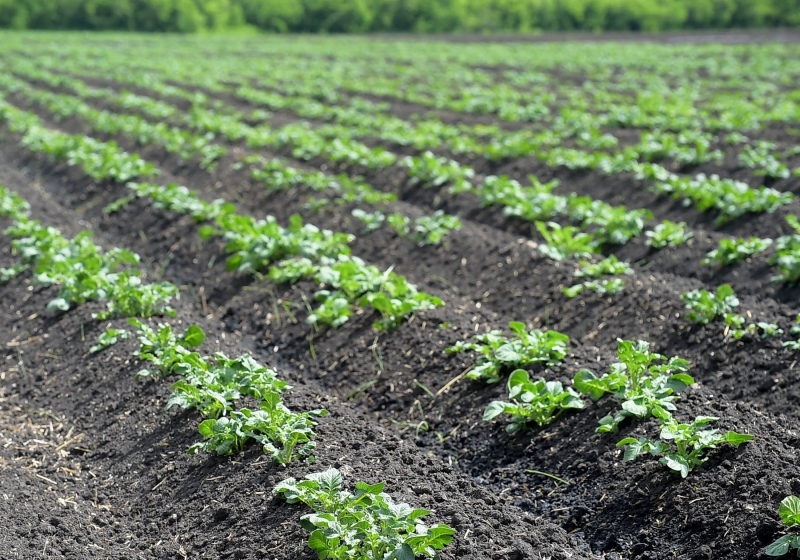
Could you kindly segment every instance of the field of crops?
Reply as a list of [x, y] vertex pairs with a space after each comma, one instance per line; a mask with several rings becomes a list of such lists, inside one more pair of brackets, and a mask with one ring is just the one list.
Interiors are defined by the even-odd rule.
[[800, 544], [800, 431], [800, 198], [800, 45], [793, 43], [667, 45], [641, 42], [463, 43], [357, 38], [173, 36], [6, 33], [0, 36], [0, 424], [0, 558], [35, 558], [504, 559], [747, 559], [795, 553]]

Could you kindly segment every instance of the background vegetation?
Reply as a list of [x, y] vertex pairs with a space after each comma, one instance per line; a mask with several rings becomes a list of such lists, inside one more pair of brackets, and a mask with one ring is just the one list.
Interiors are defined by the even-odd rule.
[[649, 31], [694, 28], [800, 26], [800, 0], [0, 0], [0, 28], [168, 31], [189, 32], [240, 27], [246, 25], [277, 32], [359, 32], [404, 31], [425, 32], [490, 31], [645, 30]]

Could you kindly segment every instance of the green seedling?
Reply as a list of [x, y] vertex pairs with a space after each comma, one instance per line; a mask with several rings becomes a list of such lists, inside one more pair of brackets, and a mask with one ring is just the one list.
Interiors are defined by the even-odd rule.
[[[800, 498], [793, 496], [788, 496], [782, 500], [778, 510], [778, 514], [782, 522], [787, 529], [793, 529], [800, 525]], [[785, 555], [791, 550], [797, 550], [800, 558], [800, 535], [793, 534], [789, 534], [781, 537], [768, 546], [765, 552], [766, 555], [776, 557]]]
[[504, 413], [511, 415], [513, 421], [506, 427], [507, 432], [512, 433], [525, 428], [530, 422], [543, 426], [551, 423], [566, 410], [584, 408], [585, 404], [578, 394], [570, 387], [565, 390], [560, 382], [541, 379], [532, 382], [527, 371], [519, 369], [511, 373], [508, 382], [508, 389], [510, 402], [494, 401], [487, 406], [483, 416], [483, 421], [489, 421]]
[[705, 290], [695, 290], [685, 293], [681, 296], [682, 301], [686, 304], [686, 308], [690, 310], [686, 317], [693, 323], [705, 325], [713, 321], [719, 316], [729, 313], [735, 308], [739, 306], [739, 301], [730, 285], [724, 284], [719, 286], [715, 294]]
[[494, 330], [489, 333], [472, 337], [478, 342], [468, 342], [460, 341], [453, 346], [446, 349], [445, 353], [459, 353], [470, 351], [478, 354], [473, 368], [466, 376], [471, 379], [482, 380], [488, 383], [495, 383], [499, 381], [501, 372], [505, 369], [520, 368], [530, 365], [538, 364], [545, 368], [560, 364], [568, 352], [569, 337], [556, 331], [545, 331], [535, 330], [527, 332], [525, 324], [520, 322], [512, 322], [508, 325], [514, 334], [514, 338], [506, 338], [500, 330]]
[[574, 377], [574, 385], [579, 393], [588, 394], [594, 401], [608, 393], [621, 402], [621, 411], [601, 418], [598, 432], [617, 432], [621, 423], [628, 418], [644, 419], [653, 416], [667, 420], [676, 409], [674, 403], [678, 394], [695, 382], [687, 373], [690, 366], [688, 361], [677, 357], [669, 358], [649, 351], [649, 343], [642, 341], [624, 341], [619, 339], [618, 356], [621, 362], [612, 364], [608, 373], [599, 378], [589, 370], [580, 370]]
[[342, 473], [335, 469], [309, 474], [301, 482], [291, 477], [279, 483], [272, 492], [282, 495], [290, 504], [302, 502], [314, 511], [301, 517], [300, 525], [310, 532], [308, 546], [317, 553], [320, 559], [355, 560], [413, 560], [420, 557], [439, 560], [438, 552], [452, 542], [456, 531], [447, 526], [439, 524], [428, 526], [421, 522], [421, 518], [431, 513], [427, 510], [414, 508], [404, 503], [395, 503], [389, 495], [383, 492], [385, 483], [372, 484], [357, 482], [354, 494], [344, 489]]
[[753, 439], [753, 435], [743, 434], [732, 431], [721, 434], [715, 429], [706, 429], [708, 424], [719, 419], [715, 417], [698, 417], [690, 424], [680, 423], [673, 418], [663, 419], [659, 442], [645, 439], [625, 438], [616, 445], [626, 447], [624, 457], [625, 461], [633, 461], [643, 453], [648, 453], [654, 456], [661, 456], [660, 462], [679, 474], [685, 479], [693, 469], [703, 464], [708, 458], [703, 456], [707, 451], [725, 443], [737, 446]]

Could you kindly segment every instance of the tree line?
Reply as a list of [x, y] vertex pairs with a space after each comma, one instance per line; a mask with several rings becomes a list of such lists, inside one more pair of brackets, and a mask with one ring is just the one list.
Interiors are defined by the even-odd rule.
[[274, 32], [396, 32], [573, 31], [650, 31], [707, 28], [800, 26], [800, 0], [0, 0], [0, 28], [110, 30], [191, 32], [236, 28], [248, 26]]

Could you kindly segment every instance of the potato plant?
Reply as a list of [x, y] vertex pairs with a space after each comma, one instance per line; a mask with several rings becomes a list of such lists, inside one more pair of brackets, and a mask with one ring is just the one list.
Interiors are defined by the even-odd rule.
[[467, 377], [471, 379], [484, 381], [489, 384], [499, 382], [502, 371], [512, 368], [522, 368], [529, 365], [539, 365], [545, 369], [561, 363], [568, 352], [569, 337], [559, 332], [535, 330], [528, 332], [524, 323], [512, 322], [508, 325], [515, 337], [506, 338], [501, 330], [496, 330], [472, 337], [478, 342], [468, 342], [460, 341], [445, 350], [446, 353], [455, 353], [472, 352], [477, 354], [475, 363]]
[[722, 433], [715, 429], [707, 429], [708, 424], [715, 422], [719, 418], [702, 416], [694, 419], [693, 423], [680, 423], [673, 418], [660, 418], [662, 422], [659, 441], [651, 441], [645, 438], [624, 438], [617, 445], [625, 448], [624, 459], [631, 462], [644, 453], [661, 457], [660, 462], [672, 470], [680, 474], [685, 479], [692, 470], [708, 460], [704, 455], [707, 451], [725, 443], [737, 446], [755, 438], [751, 435], [730, 431]]
[[[788, 529], [793, 529], [800, 525], [800, 498], [792, 495], [787, 497], [782, 500], [778, 509], [778, 514], [784, 526]], [[791, 550], [797, 550], [800, 557], [800, 535], [790, 533], [779, 538], [766, 548], [765, 555], [775, 557], [783, 556]]]
[[730, 285], [724, 284], [717, 288], [716, 293], [712, 293], [706, 290], [698, 289], [684, 293], [681, 297], [689, 311], [686, 317], [693, 323], [704, 325], [709, 324], [719, 316], [723, 316], [731, 312], [739, 305], [739, 301]]
[[650, 352], [648, 342], [618, 340], [618, 355], [620, 362], [611, 365], [610, 372], [599, 377], [589, 370], [582, 370], [576, 373], [573, 381], [576, 391], [597, 400], [608, 393], [620, 402], [621, 410], [614, 414], [609, 414], [601, 419], [597, 432], [617, 432], [621, 423], [630, 418], [644, 419], [653, 416], [663, 419], [669, 419], [676, 408], [674, 403], [678, 394], [694, 383], [693, 378], [686, 373], [690, 366], [688, 361], [677, 357], [668, 358], [659, 354]]
[[748, 239], [734, 239], [724, 238], [720, 239], [718, 248], [711, 251], [707, 254], [706, 258], [702, 260], [702, 264], [716, 264], [720, 266], [727, 266], [739, 263], [747, 258], [765, 251], [772, 245], [773, 239], [763, 239], [756, 237], [752, 237]]
[[508, 382], [508, 390], [510, 402], [494, 401], [487, 406], [483, 416], [483, 421], [489, 421], [504, 413], [511, 416], [511, 423], [505, 428], [509, 434], [525, 428], [530, 423], [534, 423], [540, 427], [551, 423], [564, 412], [571, 409], [582, 409], [586, 405], [577, 392], [570, 387], [564, 388], [559, 381], [546, 381], [542, 379], [531, 381], [528, 372], [522, 369], [518, 369], [511, 373]]
[[371, 484], [357, 482], [354, 493], [345, 490], [342, 473], [336, 469], [309, 474], [301, 482], [291, 477], [281, 482], [272, 491], [282, 496], [291, 504], [300, 502], [311, 508], [313, 512], [302, 516], [300, 523], [310, 533], [308, 545], [321, 558], [348, 560], [413, 560], [420, 557], [439, 560], [438, 552], [452, 542], [456, 531], [447, 525], [439, 524], [429, 526], [421, 522], [421, 518], [431, 513], [427, 510], [414, 508], [404, 503], [395, 503], [389, 494], [384, 492], [385, 483]]

